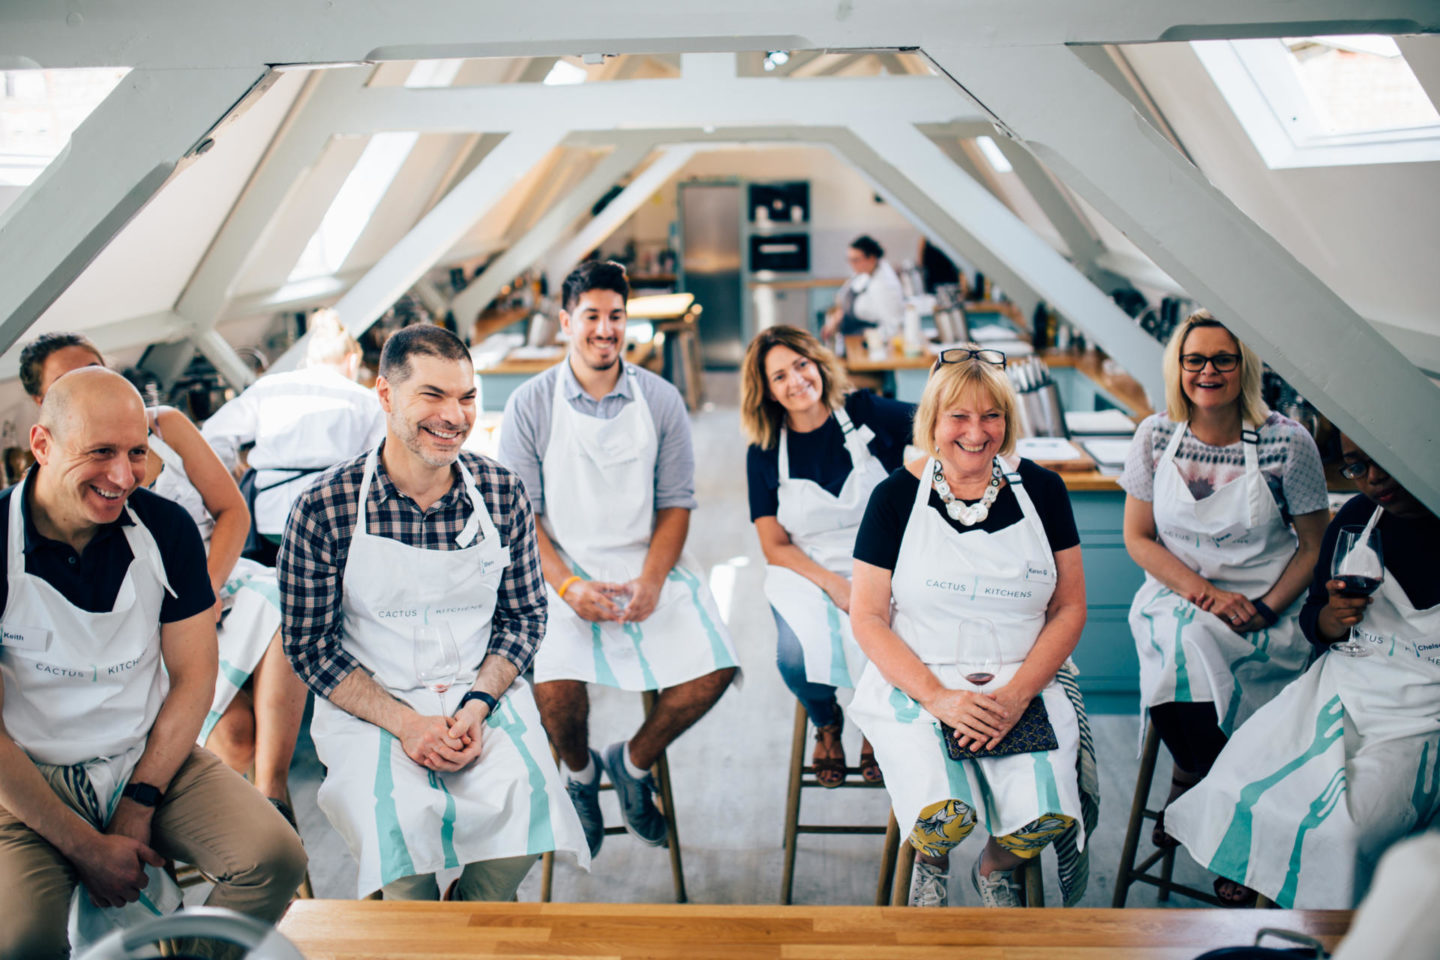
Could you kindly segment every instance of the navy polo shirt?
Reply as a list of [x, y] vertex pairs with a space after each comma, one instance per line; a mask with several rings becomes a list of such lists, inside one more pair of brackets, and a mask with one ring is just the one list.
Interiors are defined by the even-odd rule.
[[[80, 610], [99, 613], [112, 610], [125, 575], [134, 556], [123, 530], [132, 524], [127, 512], [114, 522], [101, 526], [81, 554], [68, 545], [42, 536], [36, 528], [28, 498], [23, 504], [25, 572], [45, 580]], [[216, 599], [207, 573], [205, 548], [196, 525], [183, 507], [144, 488], [133, 491], [127, 502], [157, 543], [168, 580], [176, 596], [164, 593], [160, 618], [161, 623], [181, 621], [213, 606]], [[0, 544], [8, 543], [11, 499], [21, 487], [17, 483], [0, 493]], [[8, 597], [9, 566], [0, 575], [0, 617]]]

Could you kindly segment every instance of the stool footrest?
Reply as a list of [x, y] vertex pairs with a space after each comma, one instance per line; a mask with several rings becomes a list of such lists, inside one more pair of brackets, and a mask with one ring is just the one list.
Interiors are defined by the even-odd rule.
[[1189, 886], [1171, 882], [1166, 882], [1161, 879], [1144, 873], [1137, 872], [1131, 878], [1132, 882], [1139, 882], [1148, 884], [1164, 890], [1181, 894], [1217, 907], [1225, 907], [1229, 906], [1213, 894]]
[[801, 781], [801, 786], [805, 788], [817, 788], [833, 790], [846, 789], [884, 789], [884, 783], [873, 783], [862, 781], [853, 783], [848, 781], [836, 787], [827, 787], [814, 779], [806, 779]]
[[800, 834], [864, 835], [884, 835], [888, 832], [886, 827], [867, 825], [796, 825], [796, 832]]

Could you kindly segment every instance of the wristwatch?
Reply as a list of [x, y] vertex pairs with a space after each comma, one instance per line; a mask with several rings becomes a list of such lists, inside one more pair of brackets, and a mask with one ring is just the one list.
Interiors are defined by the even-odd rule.
[[158, 807], [164, 795], [160, 789], [150, 784], [138, 782], [129, 782], [122, 792], [122, 797], [130, 799], [143, 806], [153, 808]]
[[497, 699], [489, 693], [482, 691], [473, 690], [466, 693], [462, 698], [457, 708], [457, 712], [461, 709], [469, 702], [473, 700], [478, 700], [486, 704], [489, 713], [493, 714], [497, 706]]

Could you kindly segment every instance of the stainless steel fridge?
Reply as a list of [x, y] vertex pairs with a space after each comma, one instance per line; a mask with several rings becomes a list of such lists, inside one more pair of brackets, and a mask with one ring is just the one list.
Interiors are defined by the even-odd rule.
[[706, 367], [730, 368], [739, 367], [746, 346], [743, 330], [741, 225], [743, 190], [739, 183], [684, 182], [678, 185], [681, 238], [680, 263], [680, 289], [693, 294], [703, 309], [699, 321], [702, 356]]

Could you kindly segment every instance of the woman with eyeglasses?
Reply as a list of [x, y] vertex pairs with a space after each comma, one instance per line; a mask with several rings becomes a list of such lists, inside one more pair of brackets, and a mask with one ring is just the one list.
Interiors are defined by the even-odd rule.
[[[1232, 732], [1306, 668], [1310, 650], [1297, 622], [1301, 596], [1309, 582], [1328, 517], [1328, 497], [1319, 453], [1309, 433], [1296, 422], [1268, 410], [1261, 398], [1262, 364], [1258, 357], [1206, 311], [1198, 311], [1180, 324], [1163, 353], [1167, 411], [1148, 417], [1138, 426], [1120, 483], [1127, 492], [1123, 534], [1128, 553], [1147, 574], [1128, 616], [1140, 660], [1142, 722], [1147, 714], [1175, 761], [1168, 805], [1205, 776]], [[1217, 895], [1227, 903], [1242, 904], [1254, 899], [1252, 892], [1224, 878], [1216, 882]], [[1165, 831], [1162, 811], [1151, 838], [1161, 848], [1176, 844]]]
[[[843, 785], [848, 772], [842, 745], [843, 716], [835, 695], [838, 687], [852, 688], [865, 663], [849, 627], [852, 555], [857, 527], [874, 488], [902, 463], [915, 406], [886, 399], [865, 390], [853, 390], [838, 360], [810, 334], [787, 325], [764, 329], [749, 346], [742, 369], [741, 423], [751, 445], [746, 456], [750, 511], [767, 563], [765, 590], [777, 628], [777, 662], [783, 680], [804, 707], [817, 732], [813, 763], [817, 782], [828, 789]], [[865, 782], [880, 783], [884, 778], [867, 741], [861, 747], [859, 770]]]
[[931, 373], [916, 415], [912, 442], [925, 453], [882, 482], [871, 496], [856, 541], [850, 622], [869, 662], [856, 690], [850, 714], [876, 747], [895, 815], [917, 852], [909, 903], [915, 906], [946, 906], [950, 853], [982, 821], [991, 838], [969, 872], [984, 906], [1022, 906], [1023, 889], [1014, 871], [1052, 842], [1061, 842], [1061, 878], [1068, 904], [1084, 889], [1077, 852], [1084, 847], [1085, 817], [1078, 774], [1080, 716], [1071, 692], [1068, 660], [1087, 617], [1079, 538], [1066, 489], [1059, 476], [1013, 454], [1017, 435], [1016, 396], [1004, 371], [1005, 354], [971, 345], [943, 352]]

